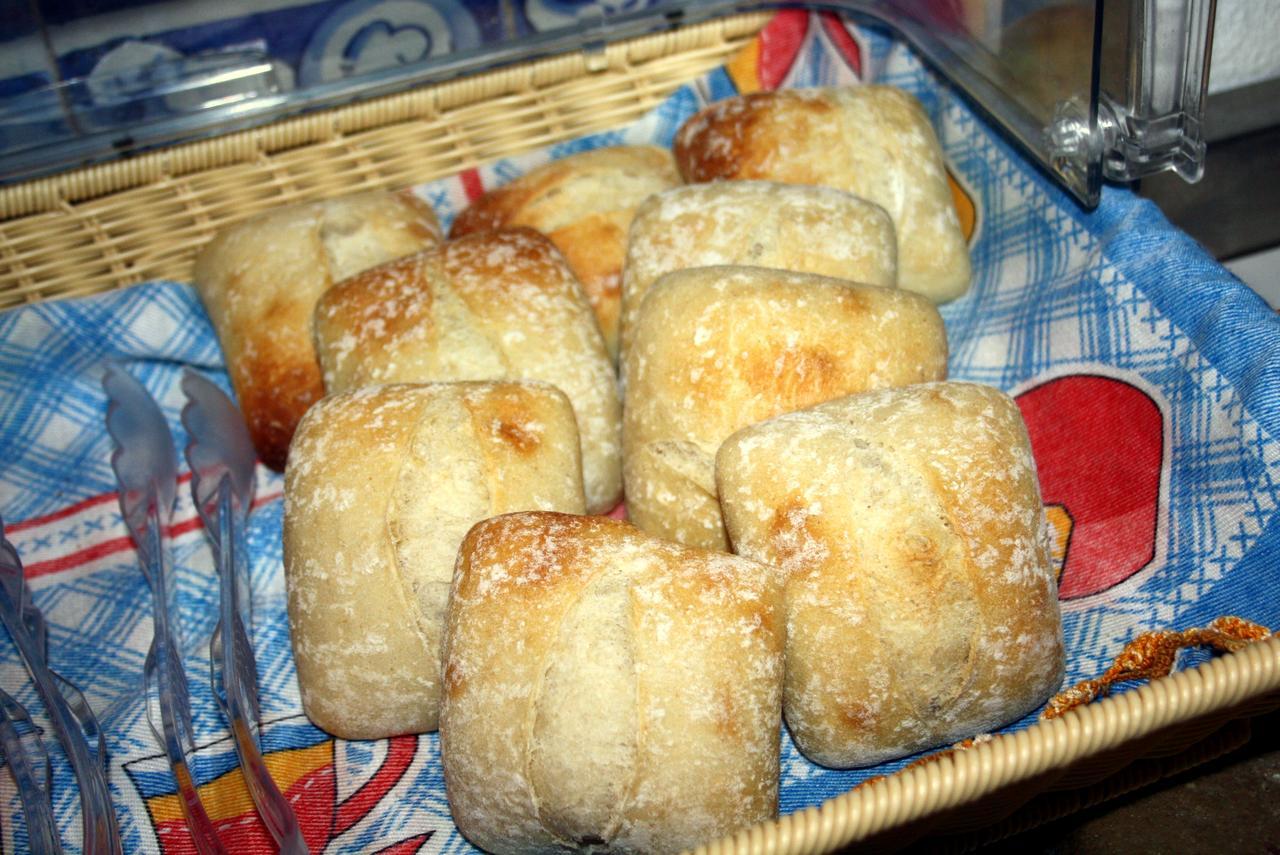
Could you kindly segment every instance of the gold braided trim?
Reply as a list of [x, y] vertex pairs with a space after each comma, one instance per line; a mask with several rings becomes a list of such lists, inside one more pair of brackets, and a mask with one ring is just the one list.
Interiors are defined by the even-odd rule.
[[1051, 698], [1041, 716], [1041, 720], [1057, 718], [1069, 711], [1110, 693], [1115, 684], [1128, 681], [1149, 680], [1169, 675], [1173, 671], [1178, 651], [1188, 647], [1208, 646], [1219, 653], [1235, 652], [1250, 644], [1272, 637], [1273, 633], [1265, 627], [1235, 616], [1223, 616], [1213, 620], [1208, 627], [1178, 631], [1167, 630], [1147, 632], [1131, 640], [1116, 658], [1114, 664], [1100, 677], [1083, 681]]

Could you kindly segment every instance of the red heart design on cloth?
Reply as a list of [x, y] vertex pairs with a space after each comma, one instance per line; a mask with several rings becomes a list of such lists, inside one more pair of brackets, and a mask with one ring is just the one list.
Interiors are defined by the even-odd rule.
[[1050, 380], [1015, 397], [1026, 423], [1037, 466], [1046, 512], [1057, 531], [1060, 561], [1059, 594], [1061, 600], [1081, 598], [1110, 589], [1142, 570], [1155, 558], [1164, 447], [1164, 420], [1159, 405], [1145, 392], [1126, 381], [1104, 376], [1081, 374]]

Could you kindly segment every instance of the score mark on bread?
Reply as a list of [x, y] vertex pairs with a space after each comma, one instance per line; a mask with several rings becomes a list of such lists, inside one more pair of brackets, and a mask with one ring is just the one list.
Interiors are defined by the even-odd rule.
[[817, 762], [836, 767], [866, 766], [982, 732], [1015, 719], [1042, 703], [1061, 681], [1063, 666], [1061, 626], [1052, 566], [1042, 534], [1042, 511], [1029, 440], [1016, 405], [999, 391], [974, 384], [940, 382], [864, 392], [777, 417], [738, 431], [720, 447], [715, 467], [725, 522], [736, 552], [780, 568], [785, 576], [788, 628], [785, 715], [801, 752]]
[[472, 529], [460, 549], [444, 643], [445, 695], [441, 719], [441, 753], [450, 804], [459, 829], [475, 844], [496, 854], [606, 846], [613, 851], [676, 851], [776, 815], [783, 602], [774, 570], [734, 556], [691, 549], [645, 535], [626, 523], [595, 517], [528, 512], [489, 519]]
[[[446, 243], [436, 249], [373, 268], [334, 286], [318, 301], [315, 320], [316, 345], [329, 393], [380, 383], [476, 380], [524, 380], [554, 384], [570, 398], [578, 421], [589, 510], [599, 513], [615, 506], [621, 491], [620, 405], [615, 374], [589, 306], [564, 259], [548, 239], [530, 228], [472, 234]], [[516, 444], [530, 440], [508, 427], [507, 437]]]
[[839, 188], [882, 205], [892, 218], [897, 232], [899, 285], [941, 303], [963, 295], [970, 285], [971, 263], [955, 207], [940, 146], [924, 108], [910, 94], [888, 85], [859, 86], [758, 92], [714, 102], [686, 122], [677, 133], [673, 150], [682, 175], [691, 183], [727, 179], [756, 179]]

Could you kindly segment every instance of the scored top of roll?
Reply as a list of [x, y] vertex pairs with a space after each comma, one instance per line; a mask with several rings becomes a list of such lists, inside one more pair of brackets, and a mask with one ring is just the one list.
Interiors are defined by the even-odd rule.
[[524, 225], [546, 234], [562, 253], [581, 282], [594, 311], [610, 354], [616, 358], [621, 278], [629, 226], [636, 206], [650, 195], [681, 183], [670, 150], [653, 146], [615, 146], [575, 153], [552, 161], [486, 193], [458, 216], [449, 234], [455, 238], [480, 231]]
[[776, 815], [777, 805], [783, 634], [781, 590], [776, 570], [738, 557], [692, 549], [647, 535], [615, 519], [525, 512], [489, 519], [473, 528], [462, 544], [451, 593], [443, 657], [445, 691], [440, 722], [441, 754], [450, 807], [460, 830], [477, 846], [501, 854], [563, 851], [677, 852]]
[[941, 302], [961, 296], [969, 288], [972, 266], [951, 193], [942, 152], [927, 114], [914, 96], [892, 86], [867, 85], [752, 93], [715, 102], [687, 121], [678, 131], [673, 149], [683, 176], [692, 183], [724, 179], [764, 179], [788, 183], [826, 185], [846, 190], [880, 204], [889, 212], [898, 234], [899, 286]]
[[716, 473], [725, 519], [736, 552], [780, 568], [787, 580], [788, 640], [785, 713], [800, 750], [819, 763], [840, 767], [870, 765], [980, 733], [1014, 720], [1038, 706], [1060, 685], [1064, 663], [1058, 598], [1030, 442], [1016, 403], [997, 389], [970, 383], [940, 382], [864, 392], [770, 419], [733, 434], [718, 451]]
[[882, 206], [835, 188], [742, 180], [688, 185], [653, 195], [637, 209], [630, 233], [624, 272], [620, 332], [621, 348], [625, 351], [645, 294], [660, 276], [680, 269], [724, 265], [746, 265], [830, 276], [873, 285], [895, 287], [897, 283], [896, 236], [891, 218]]
[[592, 312], [572, 272], [548, 238], [529, 228], [477, 233], [448, 242], [433, 250], [371, 269], [334, 286], [316, 304], [315, 339], [329, 393], [377, 383], [470, 380], [536, 380], [557, 386], [569, 397], [578, 421], [589, 510], [606, 512], [616, 504], [621, 491], [620, 407], [616, 378]]

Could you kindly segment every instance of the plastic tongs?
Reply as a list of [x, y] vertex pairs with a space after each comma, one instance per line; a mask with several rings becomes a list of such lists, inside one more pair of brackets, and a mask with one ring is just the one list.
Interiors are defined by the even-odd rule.
[[[189, 400], [182, 417], [192, 439], [185, 452], [192, 470], [192, 494], [212, 541], [220, 582], [220, 617], [211, 642], [211, 675], [214, 692], [231, 731], [248, 790], [268, 830], [283, 853], [307, 853], [295, 814], [270, 777], [257, 744], [258, 707], [254, 658], [249, 636], [246, 518], [252, 501], [254, 453], [238, 411], [216, 386], [188, 371], [182, 381]], [[184, 814], [198, 853], [225, 852], [201, 801], [189, 769], [194, 746], [188, 687], [168, 615], [167, 553], [163, 545], [176, 495], [176, 454], [165, 418], [144, 387], [123, 371], [112, 367], [102, 381], [110, 402], [107, 417], [108, 430], [118, 445], [112, 461], [121, 488], [120, 503], [127, 524], [138, 545], [143, 570], [151, 585], [156, 608], [155, 635], [145, 668], [149, 696], [158, 695], [161, 725], [157, 728], [150, 703], [147, 715], [157, 738], [165, 748], [176, 781]]]
[[220, 581], [220, 617], [210, 644], [212, 686], [233, 737], [244, 778], [254, 804], [281, 853], [307, 853], [296, 815], [269, 775], [257, 742], [257, 723], [260, 714], [256, 685], [256, 664], [247, 628], [251, 626], [246, 525], [253, 498], [255, 453], [241, 416], [229, 398], [213, 383], [189, 371], [184, 373], [182, 388], [189, 400], [181, 416], [191, 438], [185, 452], [192, 474], [191, 489], [196, 508], [212, 540], [215, 563]]
[[29, 848], [34, 853], [61, 853], [61, 846], [53, 816], [48, 784], [50, 776], [49, 758], [41, 737], [43, 731], [34, 725], [26, 709], [8, 694], [0, 690], [0, 748], [17, 787], [26, 820]]
[[[176, 497], [176, 468], [174, 444], [163, 414], [144, 387], [121, 369], [110, 367], [102, 381], [108, 396], [107, 429], [117, 446], [111, 460], [119, 485], [119, 504], [125, 522], [137, 545], [141, 567], [153, 593], [154, 635], [144, 666], [148, 722], [169, 759], [183, 813], [198, 853], [224, 852], [212, 823], [201, 802], [191, 771], [189, 756], [194, 752], [193, 731], [187, 680], [180, 660], [178, 643], [170, 627], [169, 559], [165, 543]], [[157, 700], [160, 722], [158, 727], [152, 702]]]
[[[107, 782], [105, 747], [97, 720], [80, 689], [49, 668], [47, 658], [47, 631], [43, 616], [31, 601], [18, 552], [4, 536], [3, 524], [0, 520], [0, 619], [8, 630], [31, 677], [55, 733], [64, 750], [79, 786], [82, 820], [83, 852], [98, 855], [121, 853], [121, 846]], [[38, 853], [60, 853], [62, 847], [54, 819], [49, 788], [49, 760], [42, 741], [26, 710], [6, 693], [0, 692], [0, 745], [15, 780], [23, 806], [31, 851]], [[90, 749], [90, 742], [96, 742], [96, 756]]]

